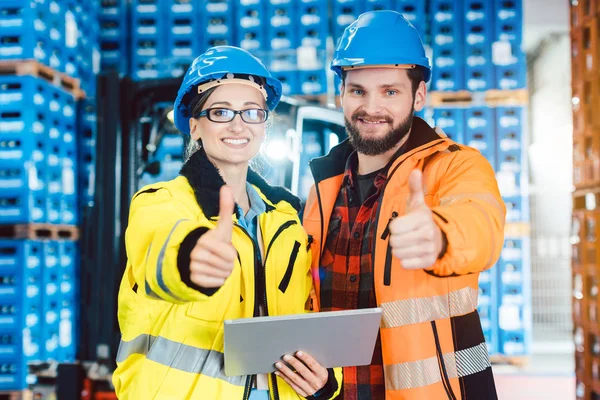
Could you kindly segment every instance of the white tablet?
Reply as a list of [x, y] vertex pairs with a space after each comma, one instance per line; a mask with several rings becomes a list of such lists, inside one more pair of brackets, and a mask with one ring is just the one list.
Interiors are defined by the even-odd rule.
[[367, 365], [371, 363], [374, 348], [380, 325], [381, 315], [381, 308], [370, 308], [355, 310], [326, 312], [272, 317], [259, 317], [224, 321], [225, 374], [229, 376], [249, 375], [275, 372], [274, 364], [287, 354], [291, 355], [300, 350], [312, 355], [324, 368]]

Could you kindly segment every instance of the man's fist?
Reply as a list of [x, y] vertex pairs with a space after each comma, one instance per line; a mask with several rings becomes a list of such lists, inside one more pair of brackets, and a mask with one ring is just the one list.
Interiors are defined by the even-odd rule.
[[409, 177], [410, 192], [405, 215], [392, 220], [389, 226], [390, 236], [389, 242], [392, 249], [392, 254], [400, 260], [404, 269], [424, 269], [433, 266], [442, 250], [443, 244], [442, 232], [434, 220], [432, 212], [426, 204], [423, 189], [421, 170], [413, 170]]
[[204, 288], [217, 288], [222, 286], [233, 270], [237, 252], [231, 243], [233, 227], [232, 215], [234, 211], [235, 203], [232, 191], [228, 186], [223, 186], [220, 191], [220, 200], [219, 219], [215, 228], [203, 234], [197, 242], [190, 255], [190, 270], [191, 274], [190, 278], [193, 283]]

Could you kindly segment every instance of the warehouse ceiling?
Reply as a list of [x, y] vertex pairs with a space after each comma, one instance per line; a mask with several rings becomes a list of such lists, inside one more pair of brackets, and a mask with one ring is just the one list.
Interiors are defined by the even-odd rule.
[[569, 5], [569, 0], [523, 0], [524, 12], [524, 50], [529, 53], [535, 49], [544, 38], [553, 33], [568, 33], [570, 28], [569, 25], [570, 14]]

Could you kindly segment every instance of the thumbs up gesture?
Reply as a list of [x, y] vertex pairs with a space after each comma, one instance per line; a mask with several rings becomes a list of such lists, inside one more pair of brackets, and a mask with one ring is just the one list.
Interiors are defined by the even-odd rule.
[[220, 198], [219, 219], [215, 228], [203, 234], [197, 242], [190, 255], [190, 270], [191, 274], [190, 278], [193, 283], [204, 288], [217, 288], [222, 286], [233, 270], [237, 252], [231, 243], [233, 227], [232, 215], [234, 211], [235, 202], [231, 188], [223, 186], [220, 191]]
[[392, 254], [400, 260], [405, 269], [423, 269], [431, 267], [436, 261], [443, 247], [442, 233], [435, 221], [431, 211], [425, 202], [422, 180], [422, 172], [418, 170], [413, 170], [409, 177], [410, 193], [406, 209], [406, 214], [391, 221], [389, 226], [390, 236], [389, 242], [392, 249]]

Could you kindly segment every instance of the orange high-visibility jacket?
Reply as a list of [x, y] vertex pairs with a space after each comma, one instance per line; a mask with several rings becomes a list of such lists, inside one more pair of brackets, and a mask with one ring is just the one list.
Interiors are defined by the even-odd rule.
[[[389, 169], [375, 223], [374, 280], [377, 303], [382, 309], [381, 336], [387, 400], [418, 400], [455, 399], [482, 400], [497, 399], [488, 353], [477, 309], [479, 272], [492, 267], [499, 257], [504, 239], [505, 207], [500, 196], [494, 172], [488, 161], [475, 149], [460, 145], [437, 133], [420, 118], [415, 117], [405, 153], [395, 159]], [[432, 267], [425, 270], [408, 270], [403, 268], [400, 261], [392, 255], [385, 230], [391, 218], [404, 215], [409, 192], [408, 179], [410, 172], [417, 168], [423, 171], [426, 203], [431, 208], [435, 220], [447, 237], [448, 244], [445, 254]], [[319, 308], [320, 275], [320, 260], [327, 234], [329, 222], [342, 182], [346, 160], [353, 149], [346, 140], [331, 150], [330, 154], [310, 162], [315, 181], [305, 209], [304, 225], [312, 239], [313, 275], [315, 283], [313, 307]]]

